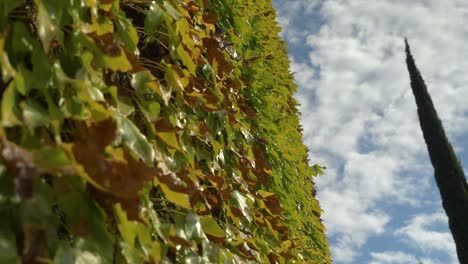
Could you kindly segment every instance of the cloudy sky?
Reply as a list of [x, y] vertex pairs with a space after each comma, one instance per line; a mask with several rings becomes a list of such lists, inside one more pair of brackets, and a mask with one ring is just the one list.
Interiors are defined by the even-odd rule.
[[410, 89], [404, 57], [403, 36], [408, 37], [417, 64], [425, 79], [441, 119], [462, 163], [468, 166], [468, 151], [463, 147], [468, 145], [468, 42], [468, 1], [458, 0], [274, 0], [279, 15], [278, 20], [283, 28], [282, 37], [287, 40], [292, 64], [299, 90], [296, 97], [301, 104], [302, 120], [305, 144], [311, 148], [310, 157], [313, 162], [327, 166], [326, 174], [316, 179], [319, 200], [325, 212], [323, 216], [335, 263], [414, 264], [458, 263], [453, 242], [433, 177], [433, 172], [419, 126], [414, 99]]

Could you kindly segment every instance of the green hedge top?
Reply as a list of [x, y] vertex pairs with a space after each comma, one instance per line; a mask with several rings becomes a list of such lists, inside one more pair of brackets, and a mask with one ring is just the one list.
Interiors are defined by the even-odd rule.
[[43, 0], [29, 1], [5, 0], [0, 3], [1, 126], [0, 131], [1, 162], [0, 194], [0, 262], [115, 263], [196, 263], [297, 262], [330, 263], [329, 254], [311, 177], [321, 172], [320, 166], [308, 167], [307, 149], [302, 144], [297, 112], [292, 94], [295, 90], [284, 43], [280, 40], [271, 1], [221, 1], [71, 0], [65, 1]]

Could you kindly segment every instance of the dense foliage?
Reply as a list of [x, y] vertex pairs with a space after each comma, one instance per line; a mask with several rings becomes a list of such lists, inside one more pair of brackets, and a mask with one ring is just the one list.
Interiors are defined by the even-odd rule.
[[113, 263], [196, 263], [297, 262], [330, 263], [328, 246], [320, 219], [321, 210], [315, 198], [312, 177], [321, 173], [321, 166], [308, 166], [307, 150], [302, 143], [295, 100], [291, 96], [295, 90], [284, 43], [279, 39], [274, 10], [269, 0], [100, 0], [36, 1], [2, 0], [0, 4], [1, 127], [0, 132], [1, 161], [0, 188], [0, 262]]
[[453, 236], [456, 246], [457, 253], [460, 263], [468, 263], [468, 225], [466, 224], [468, 220], [468, 184], [462, 167], [446, 135], [431, 98], [424, 81], [415, 63], [407, 41], [405, 38], [406, 63], [410, 75], [411, 87], [415, 98], [420, 124], [434, 170], [434, 174], [437, 185], [441, 195], [443, 207], [449, 219], [449, 227]]

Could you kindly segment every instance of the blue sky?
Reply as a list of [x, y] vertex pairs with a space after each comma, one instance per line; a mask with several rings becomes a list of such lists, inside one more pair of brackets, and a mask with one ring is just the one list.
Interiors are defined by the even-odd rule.
[[404, 58], [403, 36], [408, 37], [417, 63], [424, 77], [446, 131], [462, 163], [468, 166], [468, 154], [464, 148], [468, 142], [468, 49], [465, 45], [468, 41], [468, 3], [464, 0], [375, 0], [293, 0], [287, 1], [273, 0], [278, 12], [278, 20], [283, 29], [282, 36], [288, 43], [291, 64], [299, 89], [296, 97], [301, 104], [304, 143], [310, 148], [310, 161], [327, 166], [326, 174], [317, 178], [318, 198], [324, 210], [323, 217], [331, 247], [334, 263], [415, 264], [421, 261], [425, 264], [458, 263], [453, 242], [433, 177], [433, 171], [420, 130]]

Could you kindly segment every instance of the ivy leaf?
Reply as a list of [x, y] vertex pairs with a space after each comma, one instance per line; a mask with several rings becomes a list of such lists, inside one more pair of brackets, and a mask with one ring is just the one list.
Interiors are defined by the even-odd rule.
[[120, 49], [120, 55], [116, 56], [110, 56], [104, 55], [103, 58], [106, 67], [107, 67], [113, 71], [117, 71], [126, 72], [131, 71], [133, 67], [126, 55], [127, 54]]
[[155, 80], [155, 78], [150, 72], [146, 70], [147, 71], [140, 71], [133, 74], [132, 75], [131, 85], [135, 90], [139, 91], [144, 89], [148, 83], [154, 80]]
[[150, 35], [154, 34], [159, 27], [165, 19], [166, 18], [166, 14], [162, 8], [161, 9], [160, 5], [155, 2], [152, 2], [147, 15], [145, 19], [144, 25], [144, 29], [147, 34]]
[[235, 200], [239, 208], [242, 212], [242, 213], [249, 222], [253, 221], [251, 209], [247, 203], [247, 198], [243, 196], [240, 192], [236, 190], [232, 194], [233, 199]]
[[126, 146], [139, 157], [140, 157], [146, 165], [152, 166], [154, 162], [155, 154], [154, 150], [152, 146], [148, 141], [145, 135], [144, 136], [135, 124], [126, 117], [121, 115], [117, 113], [115, 116], [117, 123], [118, 130]]
[[[38, 7], [38, 31], [39, 37], [41, 40], [45, 52], [48, 52], [52, 39], [54, 39], [57, 31], [56, 26], [52, 23], [51, 18], [51, 16], [44, 5], [43, 1], [40, 1]], [[55, 18], [56, 14], [54, 14]]]
[[203, 238], [202, 227], [199, 218], [192, 212], [188, 212], [185, 221], [185, 232], [188, 238], [188, 239], [192, 240], [199, 241]]
[[120, 37], [121, 38], [123, 43], [129, 52], [134, 53], [136, 52], [136, 47], [138, 43], [138, 34], [134, 26], [127, 19], [123, 19], [115, 23], [115, 24]]
[[175, 132], [157, 132], [158, 137], [162, 139], [162, 141], [168, 145], [169, 146], [178, 150], [182, 151]]
[[40, 149], [33, 151], [33, 158], [34, 162], [42, 168], [48, 170], [64, 168], [71, 165], [71, 163], [66, 153], [62, 149], [54, 147], [44, 147]]
[[[116, 159], [109, 159], [110, 154], [106, 154], [105, 148], [115, 139], [115, 132], [116, 125], [111, 118], [102, 122], [96, 123], [89, 127], [84, 123], [79, 123], [76, 132], [77, 142], [73, 145], [72, 149], [74, 157], [78, 163], [84, 166], [83, 175], [89, 183], [98, 182], [97, 187], [106, 194], [111, 193], [112, 198], [122, 202], [122, 206], [133, 211], [128, 215], [138, 217], [138, 194], [145, 182], [150, 180], [159, 173], [158, 168], [150, 168], [144, 163], [133, 157], [129, 152], [125, 151], [123, 157], [124, 163], [121, 156]], [[132, 137], [136, 136], [131, 133], [126, 136]], [[127, 118], [120, 116], [121, 120]], [[104, 189], [99, 187], [104, 185]]]
[[18, 262], [16, 243], [16, 239], [14, 234], [12, 230], [1, 228], [0, 231], [0, 263], [20, 263]]
[[15, 88], [15, 82], [11, 82], [3, 93], [1, 105], [2, 115], [2, 126], [9, 127], [22, 124], [20, 117], [20, 112], [18, 106], [18, 93]]
[[181, 18], [182, 18], [182, 16], [179, 11], [172, 6], [168, 1], [164, 1], [163, 5], [167, 12], [173, 19], [177, 21], [178, 20]]
[[168, 66], [165, 75], [165, 79], [168, 83], [169, 87], [176, 91], [183, 91], [186, 86], [188, 85], [189, 81], [184, 75], [184, 72], [175, 66], [173, 65], [169, 67]]
[[201, 223], [203, 230], [208, 237], [214, 238], [215, 241], [223, 241], [226, 235], [226, 234], [223, 229], [219, 226], [215, 219], [211, 216], [205, 216], [201, 219]]
[[135, 248], [135, 242], [137, 235], [137, 222], [129, 221], [125, 212], [120, 204], [116, 204], [114, 207], [114, 213], [116, 217], [118, 227], [121, 235], [124, 242], [124, 246], [123, 250], [126, 257], [131, 263], [137, 263], [138, 261], [142, 262], [142, 258], [138, 251]]
[[91, 261], [82, 263], [97, 263], [108, 262], [112, 259], [113, 245], [113, 239], [106, 226], [105, 219], [105, 212], [96, 203], [88, 193], [84, 191], [84, 187], [81, 181], [76, 177], [71, 177], [67, 179], [63, 179], [62, 187], [66, 187], [66, 192], [59, 196], [58, 203], [60, 209], [65, 213], [67, 222], [71, 230], [77, 237], [82, 238], [75, 242], [79, 251], [83, 250], [88, 253], [82, 252], [76, 252], [77, 263], [81, 263], [77, 260], [83, 257], [82, 261]]
[[12, 77], [15, 76], [15, 71], [10, 62], [9, 58], [8, 57], [8, 53], [4, 51], [5, 39], [4, 37], [0, 37], [0, 58], [1, 72], [4, 83], [5, 82]]
[[50, 121], [47, 111], [41, 106], [39, 104], [32, 100], [28, 98], [28, 99], [20, 104], [20, 105], [23, 110], [23, 118], [25, 123], [31, 130], [37, 127], [47, 125]]
[[187, 209], [191, 209], [191, 204], [190, 206], [189, 198], [187, 194], [171, 190], [166, 184], [162, 183], [160, 183], [160, 187], [166, 198], [171, 202], [183, 208]]
[[148, 106], [148, 110], [151, 115], [151, 118], [154, 120], [159, 116], [161, 108], [160, 104], [156, 102], [151, 102]]
[[43, 46], [45, 52], [48, 53], [50, 46], [52, 40], [57, 39], [62, 39], [62, 31], [60, 30], [63, 12], [66, 8], [67, 2], [65, 1], [46, 0], [38, 1], [38, 34]]
[[195, 63], [191, 57], [190, 53], [186, 51], [183, 45], [181, 44], [177, 46], [176, 51], [178, 56], [185, 66], [186, 66], [190, 73], [195, 74], [196, 68], [197, 67]]

